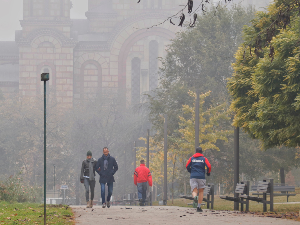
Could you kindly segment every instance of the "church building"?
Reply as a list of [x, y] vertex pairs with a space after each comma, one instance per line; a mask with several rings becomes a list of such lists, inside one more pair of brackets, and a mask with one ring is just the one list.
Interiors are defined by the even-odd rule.
[[43, 90], [43, 84], [40, 80], [40, 74], [44, 72], [50, 72], [49, 89], [58, 103], [63, 103], [67, 105], [71, 105], [78, 100], [94, 98], [100, 93], [105, 92], [122, 93], [126, 98], [127, 105], [141, 103], [143, 94], [155, 89], [158, 84], [158, 69], [160, 65], [158, 58], [166, 55], [165, 49], [180, 28], [178, 25], [174, 26], [168, 21], [159, 26], [155, 26], [150, 29], [146, 29], [160, 23], [183, 7], [187, 0], [141, 0], [139, 4], [136, 0], [88, 0], [88, 10], [85, 15], [87, 19], [70, 19], [70, 11], [72, 7], [72, 0], [23, 0], [23, 20], [20, 21], [22, 30], [16, 31], [15, 41], [0, 42], [0, 90], [4, 93], [19, 93], [28, 97], [42, 96]]

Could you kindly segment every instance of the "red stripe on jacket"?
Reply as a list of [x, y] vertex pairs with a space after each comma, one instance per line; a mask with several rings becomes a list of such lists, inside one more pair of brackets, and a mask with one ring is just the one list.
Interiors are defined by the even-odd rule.
[[212, 172], [211, 171], [211, 165], [207, 158], [205, 158], [205, 163], [208, 168], [208, 173]]

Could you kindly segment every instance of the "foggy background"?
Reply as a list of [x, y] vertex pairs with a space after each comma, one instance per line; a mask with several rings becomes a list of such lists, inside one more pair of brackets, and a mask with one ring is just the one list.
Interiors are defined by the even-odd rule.
[[[149, 78], [151, 74], [157, 75], [160, 64], [158, 57], [164, 59], [168, 56], [166, 50], [173, 36], [158, 37], [155, 33], [132, 43], [122, 64], [125, 68], [119, 69], [119, 53], [115, 53], [116, 48], [120, 49], [129, 37], [120, 37], [112, 51], [105, 44], [110, 41], [112, 31], [101, 26], [98, 33], [97, 26], [109, 24], [109, 18], [100, 17], [101, 21], [93, 21], [95, 27], [88, 27], [85, 14], [88, 10], [88, 0], [72, 0], [71, 19], [85, 19], [73, 21], [75, 26], [66, 30], [67, 34], [78, 43], [66, 47], [62, 50], [49, 41], [40, 41], [35, 48], [21, 46], [20, 55], [15, 43], [10, 43], [10, 50], [6, 50], [7, 43], [2, 43], [0, 51], [3, 55], [8, 54], [9, 61], [2, 61], [0, 78], [4, 77], [3, 83], [10, 82], [17, 83], [16, 91], [6, 96], [0, 95], [0, 180], [21, 172], [25, 183], [35, 186], [40, 194], [43, 183], [43, 112], [42, 83], [37, 83], [35, 76], [32, 83], [26, 81], [29, 75], [40, 76], [40, 72], [50, 72], [48, 95], [48, 132], [47, 197], [53, 197], [54, 178], [55, 174], [56, 197], [61, 196], [59, 186], [66, 183], [69, 187], [67, 195], [78, 203], [84, 202], [84, 187], [79, 182], [80, 168], [88, 150], [93, 151], [93, 157], [98, 158], [102, 155], [102, 147], [108, 146], [112, 155], [118, 160], [119, 170], [115, 175], [116, 181], [113, 196], [120, 200], [127, 194], [137, 191], [133, 184], [134, 160], [134, 140], [137, 144], [138, 158], [145, 158], [145, 140], [147, 129], [151, 129], [152, 140], [150, 166], [153, 170], [155, 195], [154, 200], [162, 200], [162, 162], [161, 157], [162, 149], [162, 116], [165, 112], [154, 104], [150, 107], [146, 94], [151, 94], [155, 101], [155, 94], [151, 93], [158, 85], [157, 79], [153, 82], [155, 87], [151, 90]], [[213, 91], [204, 108], [208, 109], [211, 105], [230, 101], [226, 87], [226, 79], [232, 75], [233, 55], [242, 39], [241, 34], [242, 27], [252, 19], [254, 11], [251, 7], [247, 9], [239, 9], [245, 17], [240, 23], [229, 16], [224, 18], [234, 25], [219, 30], [225, 33], [219, 47], [217, 41], [211, 45], [218, 47], [212, 50], [213, 54], [221, 54], [219, 58], [208, 55], [204, 59], [213, 59], [202, 68], [207, 72], [200, 75], [203, 80], [200, 86], [202, 92]], [[293, 185], [299, 184], [298, 162], [293, 161], [295, 150], [285, 155], [286, 148], [277, 148], [265, 152], [261, 151], [259, 142], [242, 133], [241, 138], [241, 179], [248, 179], [255, 182], [265, 175], [275, 177], [278, 184], [280, 180], [279, 169], [284, 167], [289, 176], [286, 182]], [[209, 181], [215, 183], [219, 195], [233, 190], [233, 135], [229, 134], [227, 143], [219, 140], [216, 144], [221, 151], [209, 150], [205, 153], [213, 165], [213, 171]], [[184, 165], [192, 153], [173, 147], [169, 152], [168, 193], [174, 197], [189, 193], [189, 176]], [[15, 30], [21, 30], [20, 22], [23, 18], [22, 0], [0, 0], [0, 41], [15, 41]], [[172, 118], [169, 123], [169, 137], [179, 128], [178, 117], [183, 104], [193, 106], [193, 99], [186, 94], [190, 91], [187, 86], [182, 89], [184, 93], [179, 93], [181, 87], [171, 92], [180, 100], [170, 101]], [[100, 73], [103, 78], [99, 92], [95, 93], [92, 87], [89, 91], [89, 85], [93, 86]], [[135, 0], [123, 1], [132, 4], [131, 16], [135, 17], [139, 12], [135, 9], [144, 5], [137, 5]], [[128, 30], [133, 33], [140, 30], [132, 31], [132, 23], [122, 24], [122, 18], [115, 22], [122, 25], [119, 31], [128, 25]], [[51, 74], [53, 68], [57, 70], [57, 75], [62, 81], [54, 83]], [[22, 95], [23, 89], [38, 96], [33, 100]], [[100, 198], [99, 178], [97, 174], [95, 200]], [[169, 20], [164, 27], [174, 33], [181, 30], [176, 26], [169, 27]], [[162, 20], [156, 18], [140, 26], [151, 26]], [[222, 123], [224, 129], [233, 129], [229, 121]], [[232, 43], [232, 35], [225, 32], [231, 29], [238, 42]], [[79, 94], [87, 98], [83, 100], [79, 97], [77, 103], [72, 98]], [[185, 48], [189, 43], [185, 43], [179, 53], [189, 53]], [[60, 49], [59, 60], [53, 56], [56, 49]], [[137, 105], [126, 101], [132, 97], [137, 99]], [[124, 73], [124, 83], [118, 81], [120, 73]], [[210, 40], [217, 35], [205, 36], [207, 32], [203, 32], [204, 38]], [[19, 68], [22, 73], [22, 82], [19, 89]], [[212, 26], [209, 19], [201, 25], [206, 26]], [[231, 8], [227, 7], [227, 16], [232, 14]], [[34, 58], [33, 62], [27, 62], [25, 57]], [[133, 85], [137, 85], [138, 89], [133, 93]], [[13, 80], [7, 70], [16, 76]], [[69, 98], [67, 103], [62, 101], [63, 97]], [[20, 67], [19, 56], [24, 58]], [[47, 64], [50, 60], [54, 66], [52, 68]], [[222, 51], [230, 56], [223, 58]], [[109, 0], [103, 4], [109, 8]], [[186, 62], [187, 57], [183, 56], [181, 61]], [[268, 0], [260, 1], [265, 6]], [[11, 52], [16, 61], [11, 61]], [[244, 1], [245, 5], [254, 1]], [[25, 85], [28, 85], [32, 90], [27, 90]], [[65, 77], [73, 79], [70, 83]], [[87, 89], [85, 96], [81, 91]], [[42, 67], [34, 68], [45, 62]], [[97, 61], [94, 65], [88, 61]], [[195, 0], [195, 5], [202, 1]], [[278, 155], [272, 159], [274, 152]], [[178, 17], [173, 22], [178, 23]], [[97, 40], [99, 45], [93, 45]], [[86, 75], [86, 80], [80, 79]], [[89, 28], [95, 29], [90, 33]], [[84, 48], [86, 43], [88, 50]], [[119, 88], [119, 84], [125, 85]], [[284, 155], [284, 161], [280, 155]], [[166, 13], [163, 18], [170, 14]], [[54, 175], [54, 164], [56, 171]]]
[[[20, 30], [21, 28], [19, 20], [22, 20], [23, 16], [23, 7], [22, 0], [1, 0], [0, 3], [0, 13], [1, 17], [0, 22], [0, 41], [11, 41], [15, 39], [15, 32], [16, 30]], [[86, 0], [72, 0], [73, 4], [73, 6], [71, 10], [71, 19], [86, 19], [85, 14], [85, 13], [88, 9], [88, 1]]]

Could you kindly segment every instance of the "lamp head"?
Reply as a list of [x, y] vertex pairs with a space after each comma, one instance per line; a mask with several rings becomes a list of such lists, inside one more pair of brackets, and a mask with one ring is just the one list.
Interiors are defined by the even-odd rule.
[[48, 81], [49, 79], [49, 73], [42, 73], [41, 76], [41, 81]]

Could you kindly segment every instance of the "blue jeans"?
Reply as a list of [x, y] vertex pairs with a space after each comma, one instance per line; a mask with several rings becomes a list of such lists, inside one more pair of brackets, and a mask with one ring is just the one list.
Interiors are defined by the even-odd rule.
[[147, 195], [146, 197], [147, 186], [148, 182], [142, 182], [144, 183], [139, 183], [137, 184], [138, 194], [138, 199], [141, 199], [143, 203], [144, 202], [145, 202]]
[[[111, 198], [113, 191], [113, 182], [111, 183], [107, 183], [108, 189], [107, 203], [108, 202], [109, 202]], [[100, 183], [101, 187], [101, 192], [102, 204], [105, 203], [105, 183]]]
[[95, 184], [95, 180], [91, 181], [90, 182], [89, 178], [84, 178], [84, 183], [86, 194], [86, 200], [88, 203], [89, 199], [89, 189], [91, 189], [91, 200], [95, 199], [94, 198], [94, 192]]

